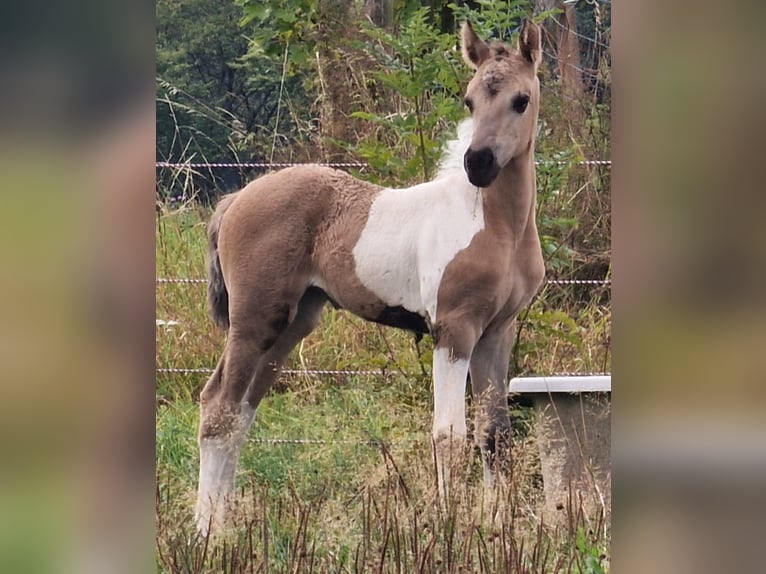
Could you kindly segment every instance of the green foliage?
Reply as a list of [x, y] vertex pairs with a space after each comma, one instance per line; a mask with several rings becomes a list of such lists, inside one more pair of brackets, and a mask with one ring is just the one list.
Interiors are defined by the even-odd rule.
[[193, 0], [186, 2], [159, 0], [157, 4], [157, 46], [156, 55], [157, 77], [157, 147], [158, 159], [174, 161], [192, 155], [214, 158], [224, 150], [229, 139], [231, 130], [226, 112], [233, 113], [236, 98], [243, 96], [243, 84], [230, 65], [246, 51], [246, 41], [237, 34], [236, 24], [239, 12], [229, 3], [210, 4], [209, 0]]
[[582, 526], [576, 529], [575, 538], [575, 544], [577, 563], [577, 570], [578, 574], [605, 574], [609, 570], [603, 564], [607, 555], [606, 541], [602, 540], [590, 533]]
[[308, 64], [310, 69], [314, 54], [313, 50], [317, 23], [322, 12], [319, 0], [275, 0], [268, 2], [257, 0], [236, 0], [236, 4], [242, 7], [243, 16], [240, 22], [241, 26], [251, 30], [251, 51], [256, 54], [277, 57], [281, 56], [287, 45], [291, 47], [288, 74], [294, 75]]
[[198, 421], [198, 407], [189, 397], [185, 400], [178, 400], [161, 404], [157, 409], [156, 420], [156, 458], [161, 464], [174, 469], [176, 476], [181, 477], [186, 481], [193, 480], [198, 464], [198, 457], [196, 435], [196, 428]]
[[569, 232], [578, 228], [579, 221], [562, 208], [566, 202], [565, 194], [568, 187], [569, 175], [583, 158], [578, 146], [573, 146], [568, 149], [556, 152], [549, 157], [538, 155], [537, 178], [538, 203], [537, 222], [546, 268], [558, 272], [570, 267], [577, 253], [566, 243]]
[[373, 123], [383, 128], [357, 144], [347, 146], [370, 164], [379, 179], [391, 184], [402, 184], [416, 180], [428, 180], [433, 175], [446, 134], [445, 127], [454, 125], [464, 114], [460, 96], [465, 74], [457, 53], [453, 49], [455, 42], [454, 35], [441, 33], [430, 24], [430, 8], [423, 7], [412, 11], [396, 34], [368, 25], [364, 27], [364, 33], [371, 39], [364, 46], [365, 51], [374, 58], [380, 68], [372, 76], [395, 97], [399, 109], [393, 112], [375, 112], [357, 111], [351, 115]]
[[[513, 351], [513, 372], [520, 374], [557, 372], [566, 370], [550, 362], [553, 355], [583, 357], [586, 345], [581, 328], [570, 314], [560, 309], [546, 309], [538, 300], [523, 313], [520, 318], [519, 336]], [[556, 353], [551, 353], [551, 345], [554, 340], [557, 347]], [[592, 368], [578, 368], [573, 370], [592, 371], [597, 370]], [[534, 365], [546, 365], [546, 367], [534, 367]]]
[[[297, 78], [287, 78], [281, 86], [281, 58], [261, 54], [255, 57], [249, 52], [250, 42], [242, 33], [239, 23], [242, 18], [242, 9], [233, 3], [214, 0], [158, 0], [156, 10], [157, 31], [156, 74], [157, 160], [173, 162], [196, 161], [233, 161], [261, 159], [270, 155], [273, 143], [271, 136], [277, 126], [276, 113], [280, 91], [290, 95], [294, 110], [309, 110], [302, 84]], [[204, 197], [217, 188], [240, 187], [244, 182], [237, 173], [215, 171], [191, 173], [188, 178], [164, 170], [160, 175], [159, 191], [163, 197], [182, 195], [186, 198], [201, 191]], [[280, 131], [295, 134], [299, 120], [294, 114], [283, 114], [279, 121]]]
[[[497, 2], [493, 0], [477, 0], [470, 5], [466, 3], [450, 3], [449, 6], [453, 11], [456, 19], [461, 22], [467, 20], [471, 22], [472, 26], [479, 36], [485, 39], [495, 38], [508, 42], [512, 41], [511, 32], [520, 29], [521, 20], [526, 17], [532, 17], [534, 4], [531, 0], [511, 0], [503, 2]], [[557, 9], [553, 9], [536, 14], [532, 19], [537, 23], [541, 22], [551, 15], [561, 11]]]

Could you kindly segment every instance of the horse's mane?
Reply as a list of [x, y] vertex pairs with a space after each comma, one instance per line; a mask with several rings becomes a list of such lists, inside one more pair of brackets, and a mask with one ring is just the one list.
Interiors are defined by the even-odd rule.
[[439, 164], [438, 170], [434, 179], [438, 179], [458, 173], [464, 173], [463, 159], [465, 152], [469, 146], [472, 138], [473, 130], [472, 120], [470, 117], [463, 120], [458, 124], [457, 131], [457, 138], [449, 141], [445, 144]]

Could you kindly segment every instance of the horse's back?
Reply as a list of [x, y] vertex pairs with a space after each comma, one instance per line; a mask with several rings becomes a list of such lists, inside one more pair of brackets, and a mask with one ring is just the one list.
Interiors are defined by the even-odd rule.
[[371, 185], [361, 181], [344, 172], [320, 165], [308, 164], [288, 168], [259, 177], [240, 190], [226, 213], [222, 226], [228, 229], [227, 234], [237, 229], [241, 234], [253, 229], [286, 229], [294, 226], [314, 228], [321, 225], [326, 218], [338, 212], [341, 205], [352, 210], [355, 198], [361, 194], [372, 193]]

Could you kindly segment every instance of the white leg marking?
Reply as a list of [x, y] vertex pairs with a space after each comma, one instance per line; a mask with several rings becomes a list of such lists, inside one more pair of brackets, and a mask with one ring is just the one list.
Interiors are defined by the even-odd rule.
[[464, 359], [451, 360], [450, 355], [450, 350], [445, 348], [439, 348], [434, 351], [433, 367], [434, 389], [434, 417], [432, 434], [436, 451], [439, 492], [443, 500], [446, 496], [446, 482], [447, 470], [444, 458], [445, 452], [449, 452], [453, 442], [461, 447], [467, 434], [465, 411], [465, 390], [469, 365], [469, 361]]
[[208, 533], [208, 527], [218, 531], [223, 527], [227, 504], [231, 502], [233, 493], [236, 468], [242, 446], [254, 418], [255, 410], [247, 402], [241, 405], [241, 413], [235, 429], [230, 435], [200, 439], [200, 454], [199, 485], [195, 517], [198, 531], [204, 535]]
[[465, 392], [469, 362], [464, 359], [450, 360], [450, 350], [443, 348], [437, 348], [433, 353], [434, 407], [433, 435], [435, 439], [452, 435], [464, 439], [467, 433], [465, 414]]

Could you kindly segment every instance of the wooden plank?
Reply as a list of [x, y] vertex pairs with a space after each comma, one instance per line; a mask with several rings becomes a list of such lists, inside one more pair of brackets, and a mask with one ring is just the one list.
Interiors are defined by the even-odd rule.
[[539, 377], [523, 377], [513, 378], [510, 383], [510, 394], [539, 393], [576, 393], [599, 392], [611, 392], [611, 375], [598, 375], [596, 376], [561, 376]]

